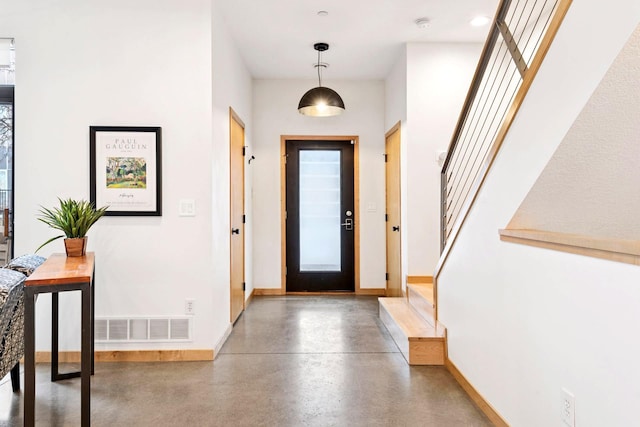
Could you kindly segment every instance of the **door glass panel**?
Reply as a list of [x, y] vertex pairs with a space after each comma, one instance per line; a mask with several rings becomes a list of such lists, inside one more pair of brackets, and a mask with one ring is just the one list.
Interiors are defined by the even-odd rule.
[[341, 271], [341, 192], [340, 188], [341, 180], [340, 170], [341, 154], [339, 150], [300, 150], [299, 154], [300, 230], [300, 271]]

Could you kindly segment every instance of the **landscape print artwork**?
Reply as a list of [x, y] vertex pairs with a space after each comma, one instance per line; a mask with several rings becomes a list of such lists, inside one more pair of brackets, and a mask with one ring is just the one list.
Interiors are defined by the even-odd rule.
[[90, 200], [97, 206], [108, 206], [105, 216], [161, 216], [162, 201], [161, 196], [161, 127], [94, 126], [90, 126]]
[[108, 157], [106, 169], [106, 188], [146, 189], [146, 162], [145, 158], [139, 157]]

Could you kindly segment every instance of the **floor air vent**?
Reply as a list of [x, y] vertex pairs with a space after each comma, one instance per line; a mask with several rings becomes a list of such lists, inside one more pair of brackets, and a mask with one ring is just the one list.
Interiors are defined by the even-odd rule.
[[95, 318], [95, 340], [98, 342], [162, 342], [191, 341], [191, 331], [192, 317], [172, 317], [168, 318]]

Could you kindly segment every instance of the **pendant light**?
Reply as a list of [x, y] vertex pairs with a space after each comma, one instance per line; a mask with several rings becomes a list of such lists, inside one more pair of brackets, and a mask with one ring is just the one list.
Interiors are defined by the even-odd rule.
[[299, 113], [309, 116], [320, 117], [325, 117], [338, 115], [345, 111], [345, 107], [344, 102], [338, 93], [327, 87], [322, 87], [321, 76], [321, 68], [325, 68], [328, 66], [320, 62], [321, 52], [328, 50], [329, 46], [327, 43], [315, 43], [314, 48], [318, 53], [318, 62], [315, 66], [317, 70], [318, 74], [319, 85], [305, 93], [302, 97], [299, 103], [298, 108]]

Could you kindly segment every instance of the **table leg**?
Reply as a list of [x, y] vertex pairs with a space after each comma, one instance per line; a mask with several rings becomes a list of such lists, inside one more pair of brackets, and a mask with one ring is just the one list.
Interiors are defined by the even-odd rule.
[[25, 289], [25, 309], [24, 326], [25, 328], [24, 341], [25, 352], [24, 359], [24, 427], [30, 427], [35, 426], [35, 324], [34, 295], [29, 289]]
[[95, 355], [95, 266], [93, 271], [92, 277], [90, 285], [91, 299], [91, 374], [94, 375]]
[[51, 322], [51, 349], [51, 381], [53, 382], [59, 380], [59, 344], [58, 340], [59, 332], [59, 317], [58, 313], [59, 305], [59, 296], [57, 292], [52, 292], [51, 297], [52, 307], [51, 311], [52, 315]]
[[91, 368], [93, 356], [91, 352], [92, 345], [91, 344], [92, 339], [91, 332], [92, 325], [91, 324], [91, 284], [88, 283], [82, 286], [82, 318], [81, 369], [81, 426], [90, 426], [90, 394]]

